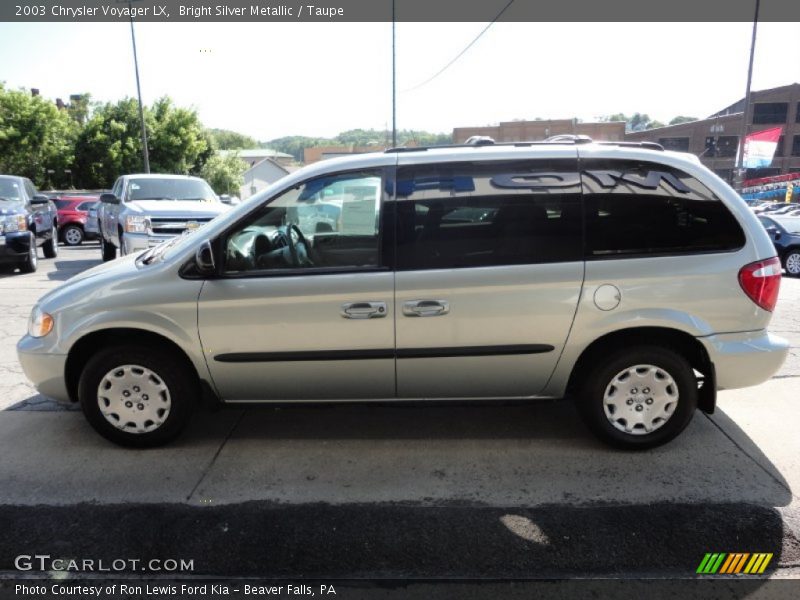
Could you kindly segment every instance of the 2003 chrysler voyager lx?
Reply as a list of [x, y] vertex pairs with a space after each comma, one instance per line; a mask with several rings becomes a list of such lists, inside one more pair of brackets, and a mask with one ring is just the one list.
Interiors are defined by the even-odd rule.
[[17, 344], [22, 367], [41, 393], [60, 400], [79, 401], [89, 422], [106, 438], [124, 445], [147, 446], [168, 442], [186, 425], [195, 399], [207, 393], [225, 403], [410, 399], [493, 399], [574, 397], [589, 428], [606, 443], [629, 448], [647, 448], [669, 441], [686, 427], [696, 408], [713, 411], [717, 390], [749, 386], [768, 380], [786, 358], [787, 342], [766, 332], [778, 294], [782, 270], [767, 233], [737, 194], [690, 155], [667, 152], [652, 144], [606, 144], [576, 138], [549, 142], [393, 150], [320, 162], [295, 172], [189, 235], [84, 272], [44, 296], [33, 309], [27, 335]]

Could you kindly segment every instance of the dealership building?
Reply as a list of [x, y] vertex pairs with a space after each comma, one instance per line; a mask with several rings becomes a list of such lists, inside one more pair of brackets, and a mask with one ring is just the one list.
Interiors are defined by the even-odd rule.
[[[737, 149], [743, 129], [744, 98], [703, 120], [625, 134], [626, 141], [650, 141], [659, 143], [667, 149], [691, 153], [699, 156], [702, 163], [729, 182], [733, 180]], [[784, 128], [770, 167], [746, 170], [745, 180], [800, 172], [800, 84], [795, 84], [759, 91], [752, 91], [746, 129], [747, 134], [777, 127]]]

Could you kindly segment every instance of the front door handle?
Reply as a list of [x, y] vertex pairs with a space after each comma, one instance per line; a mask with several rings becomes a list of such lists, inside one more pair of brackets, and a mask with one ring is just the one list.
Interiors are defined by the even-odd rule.
[[414, 300], [403, 303], [403, 315], [411, 317], [425, 317], [440, 316], [449, 313], [449, 302], [442, 300]]
[[341, 313], [342, 317], [350, 319], [360, 319], [381, 318], [386, 316], [387, 312], [386, 302], [354, 302], [342, 305]]

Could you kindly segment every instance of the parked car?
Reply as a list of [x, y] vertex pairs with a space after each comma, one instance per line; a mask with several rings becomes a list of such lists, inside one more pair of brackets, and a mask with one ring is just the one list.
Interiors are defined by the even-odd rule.
[[118, 248], [121, 255], [144, 251], [185, 232], [203, 225], [231, 207], [221, 202], [204, 179], [179, 175], [139, 174], [119, 177], [110, 192], [99, 196], [103, 205], [99, 212], [101, 252], [104, 261], [115, 259]]
[[758, 214], [762, 214], [771, 212], [786, 207], [786, 202], [768, 202], [763, 204], [762, 204], [753, 210]]
[[98, 210], [101, 204], [98, 200], [91, 204], [88, 209], [86, 220], [84, 227], [87, 239], [95, 239], [99, 238], [99, 231]]
[[81, 245], [84, 240], [90, 240], [94, 238], [97, 232], [86, 231], [86, 225], [90, 208], [94, 206], [99, 197], [95, 195], [61, 195], [53, 200], [58, 210], [58, 228], [60, 240], [67, 245], [74, 246]]
[[800, 277], [800, 217], [780, 216], [770, 216], [758, 216], [772, 240], [783, 267], [788, 275], [795, 277]]
[[[671, 440], [687, 426], [696, 409], [713, 412], [717, 390], [757, 385], [776, 373], [788, 353], [788, 342], [766, 331], [778, 296], [782, 270], [769, 236], [740, 196], [691, 155], [664, 151], [653, 146], [563, 139], [558, 142], [407, 149], [320, 161], [285, 177], [195, 232], [130, 257], [88, 270], [43, 297], [33, 309], [28, 334], [17, 344], [22, 369], [44, 395], [80, 404], [88, 421], [103, 436], [123, 445], [150, 446], [170, 441], [184, 428], [197, 398], [203, 394], [235, 407], [260, 402], [372, 400], [574, 398], [586, 424], [602, 441], [625, 448], [648, 448]], [[138, 179], [127, 176], [114, 189], [126, 203], [138, 201], [129, 189]], [[136, 213], [128, 229], [147, 228]]]
[[18, 267], [24, 273], [34, 272], [38, 264], [37, 247], [42, 247], [45, 258], [55, 258], [58, 252], [57, 235], [57, 225], [58, 221], [56, 207], [48, 197], [38, 193], [32, 182], [27, 178], [10, 175], [0, 175], [0, 265]]

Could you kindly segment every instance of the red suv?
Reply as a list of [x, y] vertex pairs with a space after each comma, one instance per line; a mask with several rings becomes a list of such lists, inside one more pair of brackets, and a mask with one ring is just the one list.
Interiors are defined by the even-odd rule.
[[100, 198], [96, 195], [62, 195], [54, 199], [58, 212], [58, 223], [59, 237], [62, 242], [70, 246], [77, 246], [87, 239], [94, 239], [96, 234], [86, 232], [85, 227], [89, 210]]

